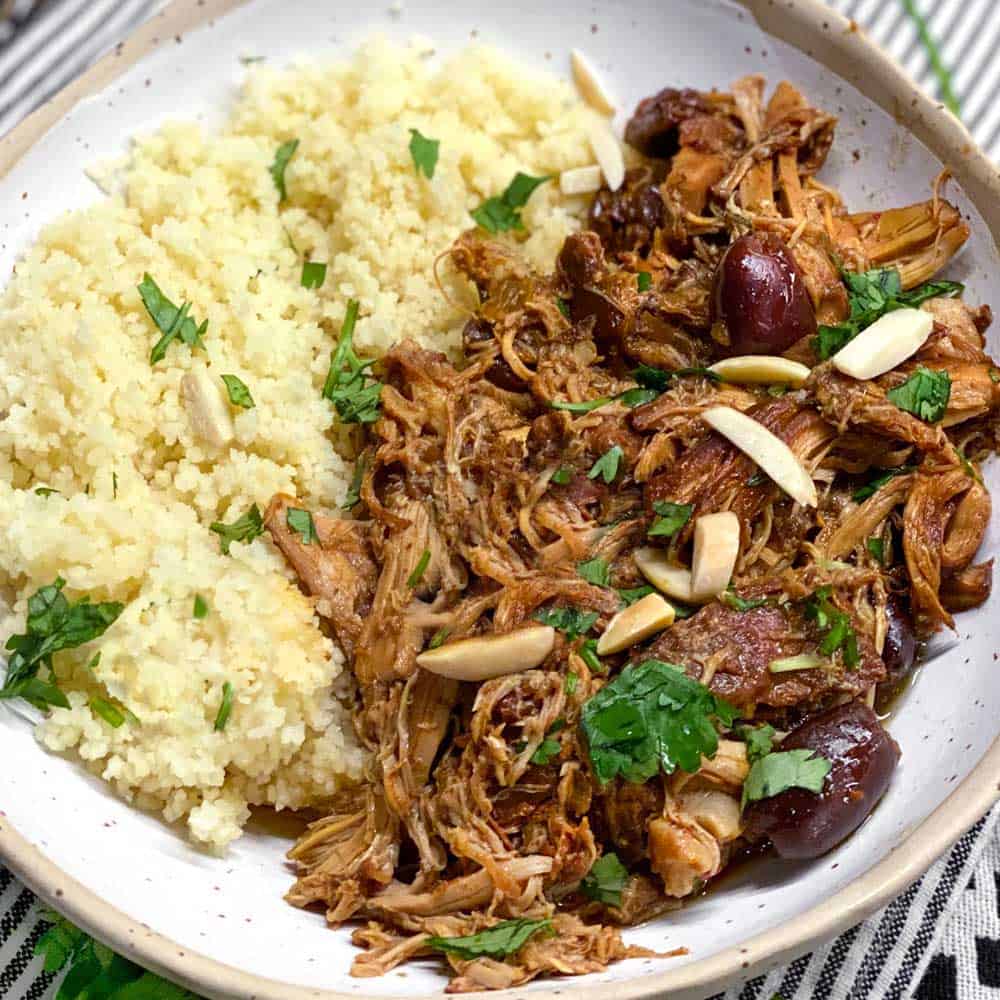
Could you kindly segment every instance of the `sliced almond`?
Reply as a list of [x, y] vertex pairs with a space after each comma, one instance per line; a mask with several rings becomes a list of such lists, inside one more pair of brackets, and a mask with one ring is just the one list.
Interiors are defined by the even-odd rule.
[[769, 665], [769, 672], [778, 673], [817, 668], [828, 663], [828, 660], [816, 654], [808, 653], [774, 660]]
[[618, 190], [624, 182], [625, 168], [623, 153], [619, 141], [606, 122], [593, 122], [587, 133], [589, 142], [609, 188], [613, 191]]
[[640, 571], [653, 586], [674, 599], [687, 603], [692, 602], [691, 575], [690, 570], [676, 565], [668, 561], [666, 554], [663, 550], [650, 547], [644, 547], [637, 550], [634, 555], [635, 562]]
[[695, 523], [691, 577], [691, 590], [693, 599], [697, 602], [709, 600], [725, 591], [729, 584], [739, 552], [740, 540], [740, 523], [738, 517], [731, 510], [699, 516]]
[[780, 384], [797, 388], [803, 384], [810, 374], [810, 368], [803, 364], [780, 356], [756, 355], [730, 357], [712, 365], [708, 368], [726, 382], [744, 384]]
[[597, 192], [602, 186], [602, 174], [601, 167], [597, 165], [591, 165], [563, 171], [560, 175], [560, 189], [564, 195], [576, 195]]
[[511, 632], [459, 639], [418, 655], [416, 661], [421, 667], [433, 673], [461, 681], [481, 681], [534, 668], [540, 665], [552, 651], [555, 641], [555, 630], [550, 626], [536, 625]]
[[602, 114], [609, 116], [615, 114], [615, 107], [593, 66], [582, 52], [577, 49], [572, 49], [570, 57], [573, 80], [582, 99], [591, 107]]
[[224, 447], [232, 441], [235, 435], [233, 421], [228, 408], [222, 396], [222, 383], [213, 378], [204, 367], [198, 367], [185, 374], [181, 380], [180, 392], [193, 432], [199, 437], [215, 447]]
[[841, 372], [859, 380], [875, 378], [894, 368], [917, 352], [929, 337], [933, 327], [933, 315], [921, 309], [903, 308], [885, 314], [863, 330], [831, 358], [832, 364]]
[[618, 652], [646, 639], [671, 625], [675, 618], [674, 608], [658, 594], [650, 594], [615, 615], [598, 641], [596, 650], [598, 655], [605, 655]]
[[702, 416], [706, 423], [755, 461], [766, 474], [791, 497], [802, 505], [815, 507], [818, 503], [817, 493], [811, 477], [803, 465], [786, 444], [760, 423], [743, 413], [727, 406], [716, 406], [703, 411]]

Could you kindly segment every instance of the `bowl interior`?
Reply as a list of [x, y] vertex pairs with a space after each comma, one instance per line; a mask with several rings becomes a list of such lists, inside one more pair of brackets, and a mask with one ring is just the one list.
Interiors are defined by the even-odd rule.
[[[151, 129], [166, 117], [218, 118], [233, 98], [244, 72], [238, 57], [252, 53], [279, 64], [303, 57], [326, 59], [342, 55], [374, 31], [402, 40], [418, 33], [432, 37], [443, 52], [479, 37], [534, 66], [565, 74], [570, 46], [582, 48], [600, 65], [623, 109], [665, 85], [724, 86], [745, 73], [762, 72], [772, 84], [787, 77], [819, 104], [841, 115], [836, 144], [821, 179], [838, 186], [856, 209], [889, 207], [925, 198], [942, 164], [888, 115], [819, 63], [760, 31], [746, 11], [722, 0], [642, 0], [627, 5], [599, 0], [583, 7], [567, 1], [441, 5], [425, 0], [406, 0], [403, 11], [302, 0], [290, 11], [284, 0], [257, 0], [159, 49], [59, 122], [0, 182], [0, 273], [6, 274], [43, 222], [100, 196], [82, 170], [89, 161], [121, 152], [130, 134]], [[246, 971], [287, 983], [368, 996], [432, 994], [445, 983], [431, 965], [412, 965], [379, 979], [353, 980], [347, 973], [354, 954], [347, 931], [328, 931], [320, 915], [294, 910], [281, 901], [291, 879], [281, 860], [288, 843], [282, 825], [258, 821], [224, 858], [201, 854], [159, 821], [127, 807], [77, 764], [43, 752], [23, 718], [0, 706], [0, 801], [10, 823], [69, 875], [117, 908], [185, 947]], [[628, 940], [656, 949], [689, 947], [688, 957], [620, 963], [590, 981], [611, 982], [665, 972], [719, 952], [799, 916], [853, 881], [892, 851], [964, 778], [996, 737], [1000, 715], [1000, 687], [994, 683], [1000, 600], [996, 594], [987, 605], [960, 617], [958, 636], [934, 645], [934, 656], [896, 707], [890, 730], [903, 748], [903, 762], [886, 799], [863, 829], [839, 850], [812, 864], [765, 862], [742, 867], [699, 901], [661, 920], [628, 932]], [[948, 275], [967, 282], [970, 302], [1000, 302], [1000, 276], [993, 242], [977, 210], [957, 191], [952, 190], [974, 234]], [[999, 548], [995, 524], [983, 548], [990, 554]], [[996, 465], [986, 473], [991, 486], [1000, 486]]]

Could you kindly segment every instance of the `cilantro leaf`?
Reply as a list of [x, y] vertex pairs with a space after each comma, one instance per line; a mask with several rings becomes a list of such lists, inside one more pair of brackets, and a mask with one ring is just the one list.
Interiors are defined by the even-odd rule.
[[429, 549], [424, 549], [419, 558], [416, 566], [410, 575], [407, 581], [407, 586], [411, 589], [417, 588], [430, 562], [431, 554]]
[[299, 146], [299, 139], [296, 138], [288, 141], [281, 145], [276, 151], [274, 159], [269, 169], [275, 186], [279, 194], [279, 204], [287, 200], [287, 193], [285, 173], [289, 162]]
[[48, 705], [69, 708], [69, 702], [53, 680], [43, 681], [36, 676], [43, 665], [51, 672], [53, 655], [57, 652], [78, 647], [103, 635], [124, 610], [124, 605], [117, 602], [92, 604], [87, 596], [71, 604], [62, 593], [66, 581], [57, 577], [53, 583], [38, 590], [29, 599], [25, 634], [9, 636], [5, 648], [12, 653], [7, 659], [7, 673], [0, 691], [0, 699], [23, 697], [38, 708], [44, 708]]
[[304, 261], [303, 264], [300, 281], [301, 287], [308, 289], [318, 289], [324, 284], [327, 272], [327, 264], [324, 262], [308, 261]]
[[536, 749], [530, 759], [532, 763], [541, 766], [547, 765], [551, 760], [560, 754], [561, 750], [561, 745], [559, 741], [547, 737]]
[[560, 466], [553, 474], [550, 481], [558, 485], [565, 485], [569, 483], [574, 473], [573, 467], [568, 466]]
[[353, 335], [358, 315], [359, 301], [352, 299], [348, 303], [338, 343], [333, 353], [322, 395], [333, 403], [343, 423], [373, 423], [379, 417], [382, 383], [369, 378], [367, 371], [374, 364], [374, 360], [362, 361], [353, 350]]
[[558, 297], [556, 300], [557, 307], [565, 319], [571, 320], [571, 315], [568, 300]]
[[819, 588], [806, 602], [805, 611], [807, 618], [814, 621], [822, 634], [818, 649], [823, 655], [830, 656], [841, 649], [844, 663], [851, 670], [860, 663], [860, 654], [856, 634], [849, 616], [837, 608], [831, 601], [832, 588], [828, 585]]
[[503, 958], [519, 951], [533, 935], [544, 930], [552, 931], [552, 919], [534, 919], [521, 918], [502, 921], [487, 929], [473, 935], [453, 937], [430, 936], [425, 943], [427, 947], [456, 955], [459, 959], [470, 960], [480, 957]]
[[254, 408], [255, 403], [249, 390], [243, 381], [234, 375], [229, 374], [225, 374], [220, 376], [225, 384], [230, 403], [233, 405], [246, 409]]
[[643, 783], [662, 771], [670, 775], [678, 768], [693, 774], [700, 768], [702, 756], [712, 757], [719, 747], [715, 722], [730, 725], [735, 717], [734, 707], [712, 694], [707, 687], [687, 676], [682, 667], [652, 659], [627, 668], [585, 703], [580, 723], [586, 737], [592, 769], [600, 784], [604, 785], [620, 774], [628, 782]]
[[363, 454], [356, 462], [351, 481], [345, 496], [344, 502], [340, 507], [344, 510], [352, 510], [360, 501], [360, 491], [367, 466], [367, 457]]
[[194, 599], [193, 606], [193, 617], [199, 620], [204, 619], [209, 614], [209, 607], [205, 599], [200, 594], [196, 594]]
[[593, 559], [577, 564], [577, 571], [583, 579], [597, 586], [606, 587], [610, 584], [609, 564], [598, 556]]
[[585, 612], [579, 609], [571, 607], [556, 607], [546, 610], [539, 610], [533, 616], [534, 620], [562, 631], [570, 641], [590, 631], [596, 623], [599, 617], [599, 612]]
[[771, 753], [776, 730], [770, 724], [763, 724], [759, 726], [744, 725], [736, 727], [735, 734], [745, 742], [748, 761], [751, 763]]
[[606, 484], [610, 484], [616, 477], [621, 460], [624, 456], [623, 448], [615, 444], [599, 458], [595, 462], [588, 473], [588, 479], [602, 478]]
[[678, 378], [696, 376], [704, 377], [715, 382], [721, 381], [720, 375], [705, 367], [690, 367], [669, 371], [644, 364], [640, 365], [630, 373], [639, 385], [649, 389], [655, 389], [661, 392], [666, 390], [672, 382]]
[[747, 599], [743, 598], [730, 588], [725, 591], [720, 597], [720, 601], [732, 609], [740, 612], [744, 612], [764, 606], [767, 602], [766, 598], [759, 598]]
[[552, 178], [548, 176], [534, 177], [518, 172], [500, 197], [489, 198], [470, 213], [475, 222], [484, 229], [493, 234], [504, 231], [516, 230], [521, 231], [524, 227], [520, 212], [536, 188]]
[[409, 150], [417, 174], [423, 173], [428, 180], [433, 178], [439, 154], [440, 141], [423, 136], [417, 129], [411, 127], [410, 132], [411, 137], [409, 145]]
[[204, 347], [202, 338], [208, 327], [207, 319], [198, 327], [189, 315], [191, 304], [185, 301], [179, 309], [165, 295], [150, 275], [145, 272], [143, 280], [137, 287], [141, 298], [148, 314], [162, 335], [153, 348], [150, 355], [150, 364], [154, 365], [165, 358], [168, 346], [178, 337], [191, 348]]
[[693, 504], [680, 504], [667, 501], [657, 501], [653, 503], [654, 512], [658, 515], [647, 534], [652, 537], [671, 537], [687, 524], [691, 517], [694, 509]]
[[215, 731], [222, 731], [225, 727], [229, 719], [232, 710], [234, 690], [233, 685], [228, 680], [223, 683], [221, 700], [213, 726]]
[[636, 274], [637, 288], [640, 293], [648, 291], [651, 287], [652, 283], [652, 277], [650, 273], [645, 271], [641, 271]]
[[656, 589], [650, 585], [645, 585], [635, 588], [619, 589], [618, 594], [626, 606], [630, 606], [644, 597], [656, 592]]
[[622, 899], [622, 893], [630, 879], [629, 872], [614, 852], [609, 852], [597, 859], [588, 873], [581, 882], [581, 891], [590, 898], [607, 905], [620, 907]]
[[857, 502], [863, 501], [873, 495], [894, 477], [914, 471], [915, 466], [904, 465], [896, 468], [887, 469], [874, 477], [865, 485], [856, 490], [852, 495], [853, 500]]
[[818, 794], [822, 791], [824, 782], [832, 767], [831, 762], [810, 748], [804, 748], [770, 753], [756, 760], [752, 765], [743, 786], [742, 802], [744, 806], [748, 803], [775, 796], [790, 788], [801, 788]]
[[219, 535], [221, 552], [226, 555], [230, 555], [230, 547], [233, 542], [249, 543], [264, 533], [263, 522], [258, 506], [254, 503], [249, 510], [229, 526], [221, 522], [213, 522], [210, 526], [211, 531]]
[[944, 416], [950, 398], [951, 388], [951, 379], [947, 371], [932, 371], [920, 365], [904, 383], [888, 391], [887, 398], [899, 408], [914, 415], [927, 422], [936, 422]]
[[309, 511], [292, 507], [288, 507], [286, 511], [286, 524], [299, 535], [302, 543], [307, 545], [317, 543], [319, 539], [312, 516]]
[[866, 548], [870, 555], [879, 563], [884, 565], [885, 560], [884, 541], [881, 537], [869, 537], [866, 542]]

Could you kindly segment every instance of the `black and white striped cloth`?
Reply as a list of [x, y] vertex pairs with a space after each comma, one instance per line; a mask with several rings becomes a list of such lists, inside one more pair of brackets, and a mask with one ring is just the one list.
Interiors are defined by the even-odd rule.
[[[824, 947], [768, 975], [734, 986], [715, 1000], [772, 1000], [774, 993], [791, 1000], [1000, 1000], [1000, 805], [919, 880], [884, 910]], [[162, 0], [0, 0], [0, 123], [0, 136], [46, 98], [54, 94], [136, 25], [162, 6]], [[962, 103], [962, 116], [981, 145], [1000, 160], [1000, 4], [997, 0], [915, 0], [934, 37], [940, 40], [944, 64], [953, 67], [953, 86]], [[12, 1000], [52, 1000], [59, 978], [43, 971], [32, 950], [44, 930], [42, 905], [7, 871], [0, 866], [0, 997]], [[916, 78], [931, 90], [937, 89], [928, 58], [905, 8], [908, 0], [829, 0], [832, 6], [856, 20]]]

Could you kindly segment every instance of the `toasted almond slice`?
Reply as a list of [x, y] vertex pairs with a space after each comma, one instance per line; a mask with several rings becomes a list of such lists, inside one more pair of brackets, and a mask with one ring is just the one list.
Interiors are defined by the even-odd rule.
[[674, 608], [658, 594], [650, 594], [615, 615], [598, 641], [596, 650], [598, 655], [606, 655], [621, 651], [649, 637], [671, 625], [675, 618]]
[[791, 497], [802, 505], [815, 507], [818, 503], [817, 493], [811, 477], [806, 469], [786, 444], [760, 423], [743, 413], [727, 406], [716, 406], [703, 411], [702, 416], [706, 423], [755, 461], [768, 476]]
[[228, 408], [222, 397], [222, 383], [218, 384], [205, 368], [199, 366], [186, 373], [181, 380], [180, 391], [192, 430], [196, 435], [215, 447], [224, 447], [232, 441], [235, 435], [233, 421]]
[[798, 362], [778, 356], [758, 355], [729, 357], [712, 365], [708, 368], [726, 382], [748, 384], [781, 384], [796, 387], [801, 386], [810, 375], [810, 368]]
[[606, 122], [593, 122], [587, 132], [589, 142], [609, 188], [613, 191], [618, 190], [624, 182], [625, 168], [622, 150], [618, 140]]
[[929, 337], [933, 327], [933, 314], [921, 309], [903, 308], [885, 314], [865, 329], [832, 357], [832, 364], [840, 371], [856, 379], [871, 379], [883, 374], [905, 361], [920, 349]]
[[590, 165], [563, 171], [560, 175], [560, 188], [563, 194], [570, 195], [576, 195], [590, 193], [600, 190], [602, 183], [602, 173], [600, 165]]
[[579, 49], [572, 49], [570, 54], [572, 75], [579, 94], [588, 105], [604, 115], [610, 116], [615, 113], [615, 107], [595, 70], [584, 54]]
[[793, 656], [774, 660], [769, 664], [769, 672], [778, 673], [817, 668], [830, 662], [825, 658], [813, 653], [804, 653]]
[[536, 625], [507, 633], [479, 636], [456, 640], [420, 654], [415, 658], [419, 666], [435, 674], [463, 681], [481, 681], [534, 668], [540, 665], [551, 652], [555, 641], [555, 630], [552, 626]]
[[687, 603], [692, 603], [691, 576], [690, 570], [676, 565], [669, 562], [663, 550], [651, 547], [644, 547], [637, 550], [634, 555], [636, 565], [649, 582], [662, 592], [675, 599]]
[[699, 516], [695, 523], [691, 578], [692, 597], [696, 602], [709, 600], [725, 591], [730, 581], [739, 552], [740, 540], [740, 523], [738, 517], [731, 510]]

